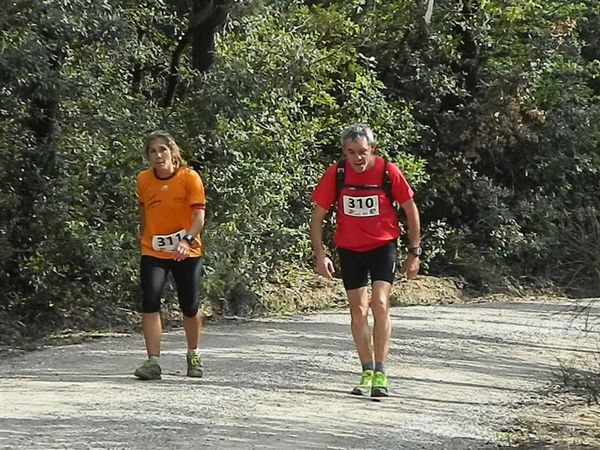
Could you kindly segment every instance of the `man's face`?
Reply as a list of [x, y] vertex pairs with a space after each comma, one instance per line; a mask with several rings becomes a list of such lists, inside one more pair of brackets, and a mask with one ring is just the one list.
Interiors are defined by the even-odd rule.
[[368, 145], [366, 138], [362, 137], [359, 137], [353, 141], [347, 140], [344, 145], [343, 150], [344, 155], [350, 164], [351, 168], [356, 172], [360, 173], [364, 172], [373, 166], [374, 162], [375, 145]]

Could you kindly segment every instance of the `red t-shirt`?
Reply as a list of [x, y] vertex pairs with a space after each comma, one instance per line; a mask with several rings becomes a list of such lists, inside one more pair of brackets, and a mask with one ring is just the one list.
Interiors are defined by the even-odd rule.
[[[382, 157], [376, 156], [374, 166], [362, 173], [357, 173], [346, 161], [345, 170], [345, 182], [338, 199], [336, 217], [336, 228], [334, 234], [334, 243], [336, 247], [361, 252], [372, 250], [393, 241], [399, 237], [400, 231], [397, 214], [392, 204], [381, 188], [383, 178], [384, 162]], [[311, 200], [321, 207], [328, 210], [335, 200], [336, 191], [335, 187], [337, 163], [333, 163], [326, 171], [317, 185], [311, 196]], [[387, 167], [391, 187], [392, 197], [397, 203], [402, 204], [412, 199], [414, 195], [413, 191], [400, 171], [394, 164], [388, 162]], [[374, 189], [357, 189], [356, 186], [372, 186]]]

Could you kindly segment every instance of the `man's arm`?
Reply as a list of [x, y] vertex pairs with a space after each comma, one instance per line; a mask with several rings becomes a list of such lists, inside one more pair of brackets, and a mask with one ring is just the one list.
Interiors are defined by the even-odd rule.
[[[409, 248], [420, 247], [420, 216], [416, 205], [413, 199], [411, 199], [401, 205], [405, 213], [407, 221], [407, 225]], [[416, 277], [419, 269], [419, 257], [410, 252], [408, 252], [405, 262], [404, 262], [402, 270], [406, 275], [408, 279], [412, 279]]]
[[326, 256], [323, 247], [323, 241], [322, 237], [323, 233], [323, 221], [328, 211], [315, 203], [313, 212], [311, 216], [310, 225], [310, 237], [312, 246], [316, 261], [316, 269], [319, 274], [328, 278], [332, 278], [332, 274], [334, 273], [334, 267], [331, 259]]

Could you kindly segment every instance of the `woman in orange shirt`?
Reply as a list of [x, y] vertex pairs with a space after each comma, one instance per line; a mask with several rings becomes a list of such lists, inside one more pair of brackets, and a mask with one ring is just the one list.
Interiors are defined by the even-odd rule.
[[187, 344], [187, 375], [191, 377], [202, 377], [203, 369], [198, 348], [202, 321], [199, 311], [199, 286], [202, 269], [202, 244], [200, 237], [205, 218], [205, 193], [201, 177], [184, 163], [181, 152], [172, 135], [164, 131], [155, 131], [146, 137], [144, 152], [151, 166], [137, 175], [136, 186], [140, 215], [140, 243], [141, 249], [140, 278], [142, 290], [142, 325], [148, 359], [134, 373], [136, 377], [144, 380], [161, 379], [160, 350], [162, 327], [160, 315], [161, 298], [170, 271], [175, 281]]

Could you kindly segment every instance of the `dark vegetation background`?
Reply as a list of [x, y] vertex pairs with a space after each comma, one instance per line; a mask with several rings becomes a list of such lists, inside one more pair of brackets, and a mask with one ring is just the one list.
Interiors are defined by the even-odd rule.
[[338, 132], [349, 123], [359, 121], [372, 125], [378, 136], [380, 151], [399, 165], [415, 189], [423, 220], [424, 274], [457, 277], [473, 289], [491, 292], [546, 288], [578, 297], [600, 294], [600, 34], [600, 1], [514, 0], [436, 0], [431, 25], [423, 21], [427, 1], [401, 0], [286, 1], [280, 0], [129, 0], [0, 1], [0, 267], [2, 340], [56, 330], [128, 327], [137, 320], [138, 284], [137, 214], [134, 193], [135, 174], [146, 166], [141, 153], [143, 135], [157, 128], [169, 129], [203, 177], [209, 197], [204, 288], [208, 315], [291, 311], [316, 290], [308, 238], [309, 193], [325, 167], [338, 157]]

